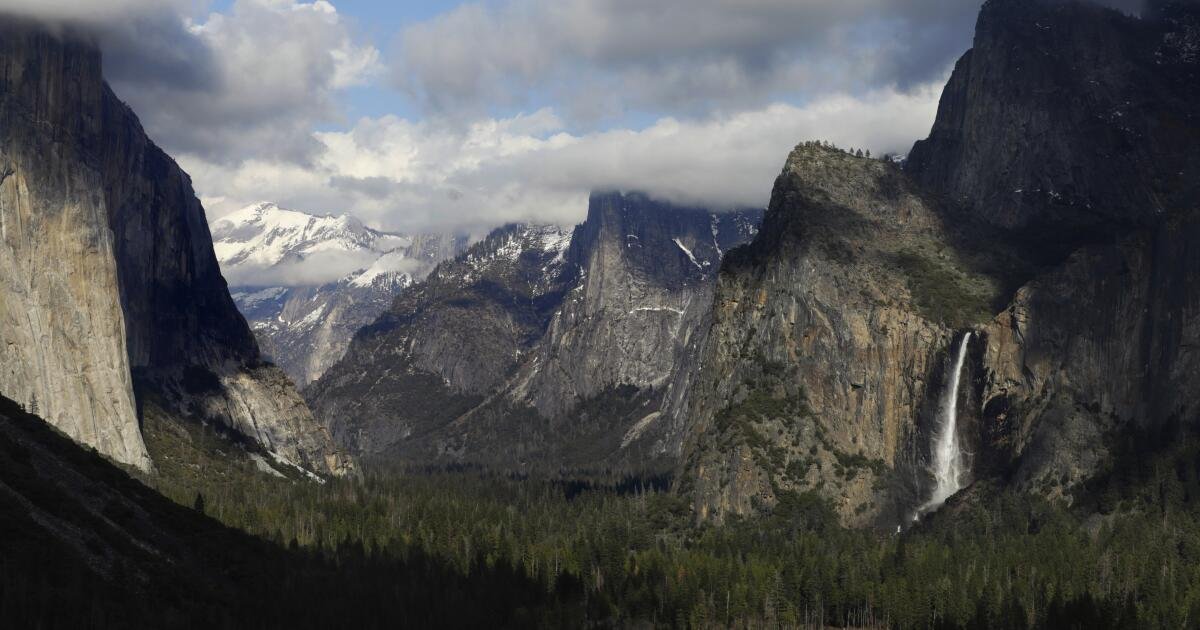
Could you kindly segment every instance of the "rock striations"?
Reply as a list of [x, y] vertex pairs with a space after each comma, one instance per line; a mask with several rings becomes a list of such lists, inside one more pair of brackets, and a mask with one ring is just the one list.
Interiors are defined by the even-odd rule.
[[85, 46], [61, 43], [45, 35], [32, 35], [26, 26], [7, 23], [0, 32], [0, 198], [0, 390], [41, 414], [75, 439], [91, 445], [119, 461], [144, 468], [151, 465], [137, 425], [114, 234], [109, 227], [104, 177], [98, 168], [72, 168], [89, 157], [96, 164], [104, 135], [104, 101], [110, 96], [99, 80], [79, 82], [78, 77], [100, 76], [100, 59]]
[[660, 413], [662, 403], [709, 310], [713, 281], [723, 253], [753, 236], [760, 213], [750, 211], [719, 214], [661, 204], [639, 194], [593, 194], [587, 220], [573, 231], [551, 226], [514, 225], [499, 229], [401, 295], [390, 310], [356, 337], [345, 357], [307, 392], [315, 411], [332, 423], [339, 443], [377, 463], [407, 465], [483, 464], [511, 469], [606, 468], [662, 469], [683, 438]]
[[698, 518], [716, 519], [768, 509], [798, 492], [814, 491], [832, 499], [846, 523], [892, 528], [907, 521], [933, 490], [928, 464], [938, 398], [945, 393], [952, 340], [971, 330], [958, 405], [959, 433], [974, 478], [990, 477], [1054, 497], [1066, 497], [1110, 464], [1110, 446], [1132, 431], [1161, 431], [1200, 420], [1193, 392], [1200, 386], [1200, 264], [1195, 247], [1200, 223], [1200, 8], [1169, 3], [1143, 20], [1084, 3], [1037, 0], [988, 0], [980, 15], [974, 47], [959, 62], [947, 86], [930, 138], [917, 144], [903, 170], [812, 144], [796, 148], [776, 184], [762, 232], [751, 246], [728, 257], [717, 286], [712, 328], [681, 407], [693, 427], [675, 488], [693, 499]]
[[52, 35], [32, 24], [5, 18], [0, 25], [0, 336], [0, 390], [33, 407], [67, 434], [124, 463], [148, 469], [151, 465], [139, 432], [135, 394], [163, 396], [178, 412], [224, 424], [258, 441], [281, 459], [320, 471], [341, 471], [346, 464], [281, 371], [261, 361], [254, 338], [233, 304], [217, 264], [204, 215], [186, 174], [146, 137], [136, 117], [104, 83], [96, 47], [70, 34]]

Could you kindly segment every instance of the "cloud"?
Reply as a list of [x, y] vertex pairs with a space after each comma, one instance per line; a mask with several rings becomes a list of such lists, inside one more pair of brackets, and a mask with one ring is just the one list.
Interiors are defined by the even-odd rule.
[[103, 2], [81, 2], [77, 0], [5, 0], [0, 8], [3, 12], [50, 21], [71, 22], [90, 24], [111, 23], [142, 15], [160, 12], [182, 15], [198, 8], [198, 3], [193, 0], [107, 0]]
[[212, 53], [186, 29], [185, 19], [199, 9], [197, 3], [189, 0], [113, 0], [102, 2], [80, 2], [76, 0], [4, 0], [0, 5], [0, 12], [38, 19], [56, 30], [70, 30], [95, 40], [103, 49], [107, 75], [149, 83], [162, 82], [180, 88], [205, 89], [213, 86], [210, 70]]
[[361, 40], [350, 22], [325, 0], [236, 0], [226, 12], [203, 13], [206, 3], [193, 0], [106, 0], [98, 2], [71, 0], [5, 0], [2, 10], [88, 31], [99, 44], [104, 56], [104, 72], [117, 94], [134, 108], [154, 139], [174, 154], [189, 154], [224, 163], [235, 163], [250, 158], [270, 158], [305, 163], [320, 146], [311, 139], [312, 130], [320, 124], [339, 121], [338, 91], [366, 82], [383, 71], [379, 50]]
[[[832, 92], [861, 93], [893, 85], [906, 90], [939, 76], [970, 45], [980, 0], [521, 0], [471, 2], [402, 30], [395, 40], [391, 65], [393, 82], [417, 99], [428, 111], [451, 115], [478, 114], [499, 107], [525, 108], [547, 101], [567, 104], [564, 113], [576, 124], [618, 118], [630, 111], [664, 111], [691, 116], [758, 107], [780, 100], [793, 102]], [[1133, 13], [1141, 10], [1146, 0], [1095, 0]]]
[[[138, 112], [152, 137], [184, 164], [213, 217], [254, 201], [271, 200], [312, 212], [351, 212], [377, 226], [413, 231], [460, 230], [475, 233], [509, 220], [578, 221], [590, 189], [639, 189], [672, 201], [718, 206], [763, 205], [786, 153], [794, 143], [814, 137], [882, 151], [904, 151], [930, 128], [941, 83], [952, 62], [969, 44], [979, 0], [502, 0], [468, 3], [404, 29], [393, 42], [388, 72], [379, 50], [327, 0], [236, 0], [221, 12], [211, 12], [208, 0], [0, 0], [7, 11], [88, 27], [104, 49], [106, 73], [117, 91]], [[388, 77], [416, 102], [418, 117], [378, 116], [349, 123], [341, 119], [344, 89]], [[1129, 10], [1131, 0], [1108, 0]]]
[[913, 86], [939, 75], [968, 46], [978, 3], [937, 0], [828, 0], [801, 2], [790, 0], [511, 0], [497, 4], [470, 3], [400, 32], [392, 65], [395, 81], [433, 111], [476, 110], [481, 103], [522, 106], [548, 91], [558, 100], [587, 102], [592, 94], [620, 94], [619, 108], [681, 111], [700, 115], [736, 107], [755, 107], [813, 89], [863, 92], [888, 85]]
[[367, 251], [317, 251], [300, 258], [290, 258], [269, 266], [244, 263], [223, 266], [222, 272], [228, 283], [232, 286], [314, 286], [337, 281], [351, 273], [368, 268], [379, 258], [379, 253]]
[[238, 169], [205, 163], [186, 164], [201, 190], [222, 189], [222, 197], [204, 199], [211, 215], [219, 215], [261, 198], [274, 199], [287, 206], [323, 212], [349, 212], [378, 227], [407, 231], [452, 231], [476, 234], [502, 222], [527, 220], [573, 224], [583, 218], [590, 189], [641, 190], [664, 200], [715, 207], [765, 206], [774, 180], [792, 146], [807, 139], [826, 139], [841, 145], [868, 148], [875, 153], [903, 152], [927, 132], [934, 118], [941, 80], [909, 90], [884, 89], [857, 96], [840, 93], [800, 106], [778, 103], [753, 110], [699, 120], [663, 118], [639, 130], [619, 129], [582, 134], [566, 133], [563, 121], [550, 109], [503, 119], [482, 119], [464, 127], [436, 120], [416, 122], [391, 116], [363, 119], [348, 131], [315, 133], [312, 138], [322, 146], [311, 167], [267, 161], [250, 161]]
[[349, 25], [331, 4], [322, 0], [306, 3], [283, 0], [237, 0], [228, 13], [214, 13], [187, 25], [191, 39], [210, 53], [205, 73], [213, 78], [200, 90], [163, 81], [143, 81], [138, 74], [112, 67], [114, 88], [139, 112], [156, 139], [174, 151], [229, 163], [251, 158], [272, 158], [304, 163], [318, 147], [309, 137], [314, 126], [338, 118], [337, 90], [364, 82], [380, 70], [379, 51], [372, 46], [357, 43]]

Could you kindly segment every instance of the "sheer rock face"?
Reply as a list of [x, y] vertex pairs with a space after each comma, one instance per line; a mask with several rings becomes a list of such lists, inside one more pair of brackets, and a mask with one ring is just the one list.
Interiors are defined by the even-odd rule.
[[888, 501], [895, 470], [915, 470], [925, 451], [920, 436], [934, 418], [931, 402], [941, 390], [946, 352], [954, 332], [937, 317], [912, 290], [907, 263], [911, 257], [938, 268], [956, 287], [988, 282], [967, 270], [947, 246], [941, 221], [892, 163], [855, 157], [814, 143], [796, 147], [777, 181], [763, 226], [754, 244], [729, 254], [717, 283], [713, 323], [678, 415], [691, 421], [679, 487], [694, 499], [699, 519], [721, 519], [730, 514], [748, 514], [774, 506], [782, 493], [818, 488], [832, 498], [846, 522], [865, 524], [893, 507]]
[[987, 454], [1002, 468], [1012, 468], [1014, 483], [1054, 496], [1068, 496], [1071, 488], [1102, 470], [1113, 438], [1134, 428], [1156, 430], [1177, 423], [1191, 424], [1200, 421], [1200, 402], [1193, 394], [1200, 386], [1200, 276], [1196, 275], [1200, 265], [1200, 213], [1192, 212], [1166, 220], [1156, 227], [1139, 230], [1115, 244], [1091, 246], [1075, 251], [1066, 263], [1036, 278], [1018, 292], [1011, 305], [987, 327], [987, 353], [980, 358], [978, 386], [982, 434], [978, 438]]
[[587, 220], [572, 232], [552, 227], [512, 226], [497, 231], [456, 260], [441, 264], [427, 279], [402, 295], [387, 315], [359, 334], [345, 358], [307, 392], [317, 412], [334, 423], [337, 440], [377, 462], [397, 464], [479, 463], [509, 468], [609, 466], [664, 469], [661, 460], [679, 452], [658, 409], [706, 314], [721, 254], [752, 236], [758, 219], [756, 212], [718, 214], [657, 203], [641, 195], [593, 194]]
[[1200, 87], [1195, 50], [1200, 46], [1200, 25], [1194, 7], [1169, 7], [1154, 19], [1140, 20], [1094, 5], [1043, 0], [989, 0], [980, 12], [973, 49], [960, 59], [945, 90], [930, 137], [913, 147], [906, 169], [921, 184], [967, 206], [995, 227], [1021, 230], [1023, 237], [1062, 254], [1098, 235], [1121, 234], [1134, 227], [1154, 225], [1163, 213], [1177, 211], [1200, 195], [1200, 135], [1196, 116]]
[[[1105, 469], [1110, 441], [1126, 432], [1196, 422], [1200, 301], [1196, 240], [1200, 226], [1200, 54], [1200, 10], [1170, 3], [1145, 21], [1086, 4], [1026, 0], [990, 0], [981, 11], [975, 47], [962, 58], [948, 83], [930, 139], [918, 143], [894, 185], [871, 185], [878, 166], [833, 170], [803, 149], [794, 154], [777, 184], [764, 229], [746, 256], [729, 256], [717, 287], [714, 323], [702, 365], [683, 403], [697, 426], [677, 486], [694, 500], [700, 518], [768, 509], [787, 490], [814, 489], [833, 499], [846, 523], [896, 526], [929, 492], [923, 469], [952, 341], [965, 330], [974, 331], [958, 406], [960, 435], [976, 477], [995, 476], [1028, 490], [1069, 499], [1073, 487]], [[913, 236], [930, 239], [884, 266], [868, 263]], [[856, 452], [879, 463], [847, 480], [845, 470]], [[911, 193], [922, 203], [901, 203]]]
[[184, 172], [146, 137], [136, 117], [103, 82], [96, 48], [66, 35], [57, 38], [30, 24], [9, 20], [0, 25], [0, 65], [3, 69], [1, 171], [0, 198], [4, 245], [0, 259], [5, 268], [2, 301], [5, 366], [0, 388], [31, 403], [36, 394], [39, 410], [70, 435], [123, 462], [146, 468], [151, 465], [139, 435], [133, 392], [134, 384], [159, 391], [182, 413], [199, 413], [266, 442], [279, 457], [323, 471], [340, 470], [343, 465], [326, 432], [319, 428], [293, 388], [278, 386], [283, 373], [260, 362], [256, 342], [232, 302], [218, 267], [202, 209]]
[[637, 195], [597, 195], [592, 198], [588, 219], [577, 229], [567, 256], [574, 289], [555, 312], [527, 370], [520, 376], [517, 389], [528, 392], [527, 400], [546, 416], [562, 417], [581, 399], [593, 397], [615, 384], [636, 386], [639, 390], [667, 388], [685, 349], [694, 342], [701, 321], [711, 305], [714, 278], [724, 252], [748, 240], [757, 229], [758, 213], [713, 213], [656, 203]]
[[0, 27], [0, 277], [0, 390], [37, 412], [73, 438], [90, 445], [124, 463], [148, 469], [150, 461], [138, 429], [129, 360], [126, 351], [126, 321], [121, 302], [113, 233], [109, 229], [103, 177], [97, 170], [75, 167], [101, 139], [103, 122], [100, 110], [81, 106], [102, 101], [107, 94], [99, 81], [75, 81], [74, 76], [100, 76], [99, 60], [86, 46], [61, 44], [47, 37], [30, 37], [22, 28]]
[[[963, 59], [950, 82], [931, 138], [914, 149], [913, 174], [933, 189], [958, 201], [969, 214], [1015, 235], [1025, 251], [1041, 247], [1055, 254], [1052, 263], [1017, 292], [1009, 305], [985, 329], [986, 348], [975, 364], [976, 407], [980, 466], [992, 473], [1004, 473], [1020, 486], [1059, 497], [1103, 468], [1111, 440], [1128, 431], [1196, 421], [1197, 358], [1199, 286], [1195, 242], [1200, 218], [1200, 40], [1200, 7], [1168, 4], [1144, 21], [1086, 5], [1058, 6], [1041, 2], [992, 0], [981, 13], [975, 49]], [[1007, 185], [1027, 192], [1016, 197]]]

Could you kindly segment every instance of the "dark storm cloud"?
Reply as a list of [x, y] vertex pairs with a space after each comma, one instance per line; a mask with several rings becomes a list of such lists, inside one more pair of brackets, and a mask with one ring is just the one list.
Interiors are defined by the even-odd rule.
[[213, 54], [207, 46], [186, 28], [184, 15], [195, 9], [194, 3], [186, 0], [107, 0], [103, 2], [84, 2], [64, 0], [0, 0], [0, 11], [42, 21], [54, 31], [71, 32], [95, 42], [103, 49], [106, 78], [137, 84], [157, 85], [163, 84], [182, 89], [208, 89], [213, 87], [215, 79]]
[[[433, 112], [472, 112], [496, 106], [527, 106], [532, 97], [578, 104], [593, 115], [618, 117], [629, 110], [699, 114], [760, 105], [777, 99], [799, 101], [832, 91], [862, 92], [891, 84], [906, 89], [941, 78], [957, 57], [969, 47], [980, 2], [976, 0], [618, 0], [509, 0], [498, 3], [469, 3], [427, 21], [409, 26], [397, 36], [393, 52], [393, 80]], [[1101, 0], [1105, 4], [1133, 13], [1141, 11], [1143, 0]]]
[[103, 50], [104, 71], [107, 79], [130, 87], [145, 86], [165, 86], [176, 90], [201, 91], [215, 89], [219, 84], [219, 75], [213, 52], [203, 41], [185, 29], [176, 13], [159, 13], [154, 15], [140, 16], [119, 24], [102, 24], [95, 27], [96, 37]]
[[435, 111], [477, 106], [481, 103], [520, 104], [527, 93], [559, 90], [606, 94], [606, 88], [620, 90], [626, 105], [639, 108], [676, 107], [692, 103], [713, 110], [758, 104], [784, 96], [807, 98], [815, 91], [837, 89], [868, 90], [885, 84], [914, 85], [940, 77], [955, 57], [968, 47], [977, 3], [940, 0], [824, 0], [804, 3], [791, 0], [661, 0], [654, 2], [623, 0], [514, 0], [498, 5], [470, 4], [404, 30], [396, 40], [394, 79]]

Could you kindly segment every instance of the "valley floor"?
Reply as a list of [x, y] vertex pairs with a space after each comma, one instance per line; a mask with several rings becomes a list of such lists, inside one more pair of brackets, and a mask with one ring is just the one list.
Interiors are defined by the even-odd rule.
[[[309, 558], [331, 563], [347, 585], [370, 579], [376, 594], [395, 584], [412, 585], [414, 566], [438, 574], [441, 587], [458, 590], [429, 601], [429, 606], [470, 601], [466, 608], [428, 611], [418, 619], [440, 625], [538, 626], [635, 625], [690, 627], [1187, 627], [1200, 619], [1200, 438], [1195, 435], [1128, 436], [1114, 448], [1127, 456], [1114, 467], [1123, 474], [1099, 479], [1078, 496], [1072, 509], [979, 484], [954, 499], [939, 513], [901, 535], [841, 528], [831, 507], [813, 494], [791, 495], [766, 518], [696, 528], [684, 500], [632, 480], [571, 481], [506, 478], [472, 470], [309, 483], [260, 472], [250, 459], [228, 457], [232, 446], [195, 427], [176, 424], [150, 413], [145, 427], [148, 445], [161, 470], [146, 481], [180, 504], [194, 506], [200, 494], [206, 514]], [[394, 600], [357, 600], [385, 620]]]
[[697, 528], [688, 503], [654, 485], [631, 480], [518, 479], [471, 471], [383, 476], [315, 482], [205, 428], [181, 422], [147, 404], [143, 429], [158, 470], [137, 479], [0, 398], [0, 615], [6, 627], [257, 627], [348, 627], [987, 627], [1014, 628], [1189, 627], [1200, 618], [1200, 437], [1178, 430], [1116, 438], [1109, 447], [1119, 454], [1111, 470], [1078, 494], [1071, 509], [980, 482], [952, 499], [942, 510], [902, 534], [843, 529], [830, 506], [812, 494], [788, 495], [770, 516]]

